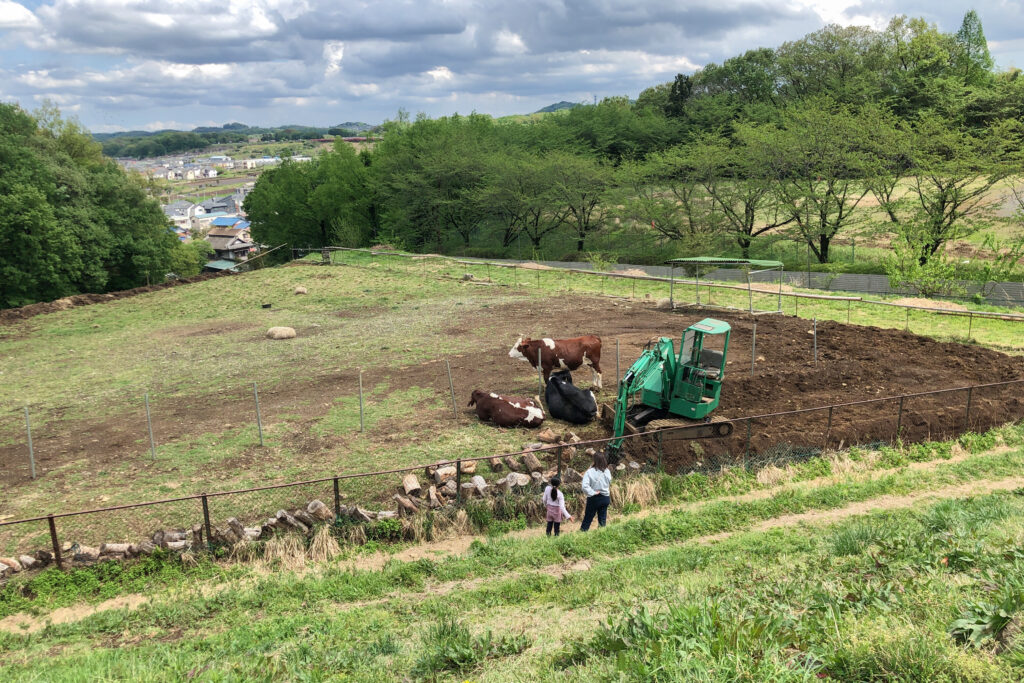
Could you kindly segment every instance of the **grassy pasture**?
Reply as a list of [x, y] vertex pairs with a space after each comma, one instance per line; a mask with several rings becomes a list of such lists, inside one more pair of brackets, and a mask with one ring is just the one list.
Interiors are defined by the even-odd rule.
[[[555, 291], [655, 299], [668, 295], [668, 283], [609, 279], [547, 270], [507, 269], [445, 261], [348, 253], [332, 268], [289, 267], [269, 269], [41, 316], [0, 328], [0, 357], [5, 358], [0, 404], [13, 408], [0, 416], [0, 442], [21, 474], [4, 494], [0, 517], [11, 518], [305, 479], [337, 473], [368, 471], [448, 458], [518, 450], [529, 435], [482, 426], [463, 412], [468, 383], [486, 382], [486, 370], [471, 353], [544, 323], [545, 318], [509, 318], [502, 305], [543, 306]], [[330, 495], [329, 484], [214, 501], [214, 518], [260, 516], [270, 508]], [[1020, 322], [975, 319], [972, 341], [1013, 353], [1024, 352]], [[123, 515], [63, 519], [61, 535], [92, 542], [125, 535]], [[194, 521], [198, 504], [185, 502], [169, 507], [135, 512], [130, 532]], [[945, 340], [963, 341], [967, 320], [914, 311], [910, 316], [910, 330]], [[907, 324], [903, 310], [854, 304], [849, 311], [851, 323], [900, 328]], [[0, 551], [46, 545], [45, 525], [0, 530]], [[846, 303], [801, 299], [799, 316], [847, 321]], [[30, 405], [40, 479], [28, 481], [22, 405]], [[344, 482], [343, 493], [359, 503], [393, 485], [393, 478]], [[154, 417], [158, 459], [150, 461], [142, 398], [148, 391]], [[286, 343], [267, 342], [262, 335], [269, 326], [282, 324], [296, 327], [300, 337]], [[460, 420], [453, 420], [443, 357], [452, 358]], [[747, 292], [714, 288], [712, 302], [746, 307]], [[265, 446], [258, 447], [251, 382], [260, 387]], [[364, 370], [366, 432], [358, 432], [358, 369]], [[537, 387], [525, 365], [517, 391], [531, 396]], [[755, 293], [754, 308], [775, 308], [776, 296]], [[678, 283], [675, 294], [678, 301], [692, 300], [694, 288]], [[90, 446], [93, 437], [118, 446], [109, 452]], [[783, 296], [783, 311], [796, 313], [797, 301]], [[578, 431], [582, 437], [606, 435], [595, 427]], [[308, 285], [310, 295], [294, 296], [295, 285]], [[478, 282], [461, 281], [468, 271]]]

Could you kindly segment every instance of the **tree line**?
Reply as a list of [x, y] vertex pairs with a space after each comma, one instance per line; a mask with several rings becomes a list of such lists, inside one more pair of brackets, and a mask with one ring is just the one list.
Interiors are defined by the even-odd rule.
[[184, 276], [198, 274], [207, 254], [202, 245], [183, 245], [170, 230], [168, 222], [156, 201], [148, 198], [138, 178], [126, 174], [115, 162], [104, 157], [99, 144], [75, 122], [62, 119], [55, 108], [46, 106], [31, 114], [12, 104], [0, 103], [0, 308], [13, 307], [85, 292], [107, 292], [163, 281], [168, 271]]
[[[831, 261], [834, 241], [855, 226], [887, 234], [904, 271], [945, 267], [943, 245], [985, 227], [994, 187], [1022, 171], [1020, 122], [1024, 117], [1024, 78], [1019, 70], [995, 71], [977, 14], [971, 10], [956, 33], [944, 33], [924, 20], [896, 16], [884, 30], [832, 25], [774, 49], [759, 48], [643, 91], [635, 102], [619, 96], [522, 123], [508, 123], [482, 115], [411, 119], [403, 112], [383, 126], [383, 139], [371, 150], [357, 154], [343, 143], [311, 164], [286, 164], [263, 174], [245, 204], [257, 241], [298, 246], [391, 244], [417, 250], [457, 250], [471, 255], [504, 256], [516, 242], [538, 251], [551, 241], [565, 246], [554, 257], [579, 257], [597, 237], [619, 236], [619, 245], [654, 238], [677, 255], [704, 253], [730, 243], [746, 257], [755, 241], [780, 232], [802, 241], [820, 264]], [[993, 244], [996, 255], [1021, 250]]]

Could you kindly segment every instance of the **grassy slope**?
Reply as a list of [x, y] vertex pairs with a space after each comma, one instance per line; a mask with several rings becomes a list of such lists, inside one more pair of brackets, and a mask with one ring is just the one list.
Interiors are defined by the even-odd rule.
[[[628, 281], [546, 271], [465, 266], [445, 261], [337, 254], [354, 269], [275, 268], [47, 315], [0, 329], [0, 356], [6, 358], [0, 404], [30, 404], [36, 439], [67, 429], [68, 420], [98, 415], [135, 421], [138, 457], [99, 469], [84, 459], [64, 464], [59, 476], [27, 481], [7, 498], [3, 514], [29, 516], [55, 509], [83, 509], [209, 490], [285, 482], [332, 474], [341, 466], [350, 472], [519, 448], [517, 437], [470, 422], [439, 434], [424, 424], [404, 423], [395, 406], [434, 396], [438, 406], [448, 387], [440, 366], [434, 383], [397, 392], [379, 377], [433, 359], [441, 348], [454, 355], [474, 347], [473, 337], [447, 335], [444, 330], [512, 297], [508, 289], [455, 283], [465, 273], [518, 288], [519, 296], [548, 297], [553, 289], [656, 298], [668, 295], [666, 283]], [[335, 444], [331, 450], [313, 456], [297, 451], [295, 436], [309, 429], [302, 415], [312, 399], [300, 397], [283, 412], [263, 411], [267, 448], [255, 453], [256, 429], [251, 423], [251, 380], [258, 380], [263, 393], [282, 387], [298, 373], [306, 380], [361, 368], [367, 369], [368, 429], [363, 435], [353, 431], [357, 417], [354, 381], [332, 384], [335, 399], [311, 431]], [[171, 438], [158, 434], [158, 460], [148, 462], [141, 396], [148, 391], [156, 415], [165, 415], [177, 404], [211, 396], [238, 405], [238, 417], [219, 431], [191, 433], [186, 424]], [[284, 491], [232, 501], [230, 508], [213, 509], [214, 518], [263, 512], [270, 506], [331, 495], [327, 485], [300, 492]], [[974, 320], [972, 339], [1015, 354], [1024, 351], [1021, 322]], [[963, 340], [967, 320], [913, 311], [910, 329], [946, 340]], [[191, 523], [196, 504], [183, 502], [176, 507], [138, 511], [138, 528]], [[78, 517], [62, 522], [61, 532], [93, 542], [107, 523], [122, 536], [119, 518]], [[850, 322], [902, 328], [906, 322], [902, 309], [851, 306]], [[2, 530], [0, 552], [46, 545], [45, 525]], [[799, 302], [799, 316], [847, 321], [847, 304], [807, 300]], [[15, 445], [23, 440], [22, 414], [13, 411], [0, 418], [0, 439]], [[301, 337], [288, 344], [264, 343], [262, 332], [275, 323], [299, 328]], [[716, 288], [712, 301], [746, 307], [747, 293]], [[346, 484], [344, 492], [355, 498], [379, 489], [379, 482], [359, 480]], [[774, 295], [755, 295], [755, 308], [775, 307]], [[313, 283], [310, 296], [294, 297], [293, 286]], [[694, 293], [692, 287], [678, 286], [676, 300], [687, 301]], [[783, 311], [797, 313], [795, 300], [783, 297]], [[383, 414], [392, 419], [386, 429], [374, 431]], [[382, 357], [381, 349], [401, 350]]]
[[828, 460], [824, 478], [805, 479], [814, 472], [808, 463], [791, 470], [792, 482], [754, 494], [722, 498], [723, 493], [750, 489], [750, 480], [726, 480], [689, 488], [679, 479], [662, 479], [661, 499], [675, 504], [640, 515], [615, 515], [608, 529], [550, 540], [529, 531], [472, 545], [467, 554], [388, 564], [378, 572], [327, 565], [301, 575], [203, 563], [192, 570], [155, 562], [149, 572], [95, 579], [99, 569], [37, 579], [29, 600], [9, 591], [0, 594], [0, 615], [25, 607], [42, 614], [87, 595], [94, 602], [125, 591], [144, 590], [152, 602], [136, 610], [108, 610], [28, 636], [0, 634], [0, 671], [11, 680], [174, 680], [197, 674], [201, 680], [395, 680], [412, 672], [415, 678], [450, 680], [814, 680], [822, 674], [844, 680], [1018, 680], [1024, 672], [1024, 642], [996, 655], [994, 640], [981, 638], [980, 648], [958, 643], [947, 630], [975, 604], [983, 615], [995, 611], [986, 603], [1001, 603], [1020, 619], [1024, 586], [1024, 499], [1005, 492], [963, 498], [964, 493], [1020, 486], [1024, 433], [1019, 426], [959, 441], [979, 453], [945, 462], [956, 449], [947, 444]]

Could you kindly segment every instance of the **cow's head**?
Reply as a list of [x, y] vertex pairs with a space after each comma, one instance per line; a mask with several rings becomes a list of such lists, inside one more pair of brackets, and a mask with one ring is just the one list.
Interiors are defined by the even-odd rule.
[[486, 393], [478, 389], [472, 392], [470, 400], [468, 404], [469, 407], [475, 406], [479, 399], [486, 395]]
[[573, 383], [571, 373], [569, 370], [563, 370], [561, 371], [555, 372], [550, 375], [549, 381], [557, 382], [561, 384], [567, 384], [572, 385]]
[[530, 340], [528, 337], [520, 336], [509, 352], [509, 358], [522, 360], [528, 362], [528, 360], [524, 353]]

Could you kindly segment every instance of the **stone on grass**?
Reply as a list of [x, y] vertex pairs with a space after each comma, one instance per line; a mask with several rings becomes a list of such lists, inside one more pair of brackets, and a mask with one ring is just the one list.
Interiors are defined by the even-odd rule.
[[296, 286], [294, 292], [295, 295], [304, 295], [308, 294], [307, 288], [303, 286]]
[[266, 334], [266, 338], [274, 340], [291, 339], [296, 337], [296, 332], [294, 328], [281, 326], [269, 328]]

